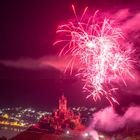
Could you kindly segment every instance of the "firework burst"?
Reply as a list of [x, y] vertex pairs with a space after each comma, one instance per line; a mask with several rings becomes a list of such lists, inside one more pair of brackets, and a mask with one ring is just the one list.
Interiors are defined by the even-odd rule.
[[132, 64], [133, 60], [131, 59], [132, 51], [129, 49], [121, 45], [121, 41], [124, 40], [124, 36], [120, 28], [115, 27], [114, 21], [110, 20], [106, 18], [103, 19], [96, 16], [98, 12], [97, 10], [94, 15], [84, 19], [87, 9], [86, 7], [81, 17], [78, 20], [74, 6], [72, 6], [76, 19], [73, 23], [73, 21], [68, 22], [68, 24], [60, 25], [58, 28], [57, 33], [61, 33], [64, 39], [56, 41], [54, 44], [65, 42], [65, 45], [61, 51], [59, 55], [64, 55], [71, 54], [72, 58], [68, 64], [65, 70], [66, 71], [68, 67], [71, 67], [71, 73], [74, 63], [80, 65], [80, 69], [79, 67], [77, 75], [80, 75], [85, 84], [84, 85], [83, 90], [89, 93], [87, 98], [91, 96], [94, 100], [101, 99], [101, 94], [108, 99], [110, 103], [114, 102], [118, 103], [113, 96], [113, 93], [119, 88], [113, 87], [112, 81], [117, 80], [118, 78], [122, 80], [125, 85], [126, 85], [125, 79], [123, 77], [127, 74], [134, 78], [130, 71], [131, 67], [132, 69]]

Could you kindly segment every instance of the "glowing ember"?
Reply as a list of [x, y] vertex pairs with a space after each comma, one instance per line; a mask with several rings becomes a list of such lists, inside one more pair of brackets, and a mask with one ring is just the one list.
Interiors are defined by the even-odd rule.
[[114, 27], [114, 22], [106, 18], [102, 19], [97, 18], [97, 10], [94, 15], [89, 17], [88, 19], [84, 19], [87, 8], [85, 10], [81, 18], [79, 20], [76, 14], [74, 6], [72, 6], [74, 13], [76, 17], [76, 21], [73, 22], [71, 21], [67, 24], [62, 25], [58, 27], [57, 33], [62, 33], [64, 40], [60, 40], [55, 42], [55, 44], [59, 43], [66, 42], [66, 44], [63, 48], [59, 55], [71, 54], [72, 58], [68, 64], [66, 70], [70, 66], [73, 68], [74, 63], [80, 65], [77, 75], [80, 75], [85, 83], [83, 90], [89, 93], [88, 97], [92, 96], [94, 100], [100, 99], [102, 95], [108, 99], [110, 103], [114, 102], [119, 103], [113, 98], [112, 94], [118, 89], [113, 86], [112, 82], [117, 80], [118, 78], [122, 80], [126, 86], [124, 78], [124, 74], [128, 74], [132, 77], [134, 76], [129, 72], [132, 66], [132, 62], [131, 57], [132, 52], [129, 48], [124, 48], [124, 46], [121, 46], [121, 42], [124, 38], [121, 29]]

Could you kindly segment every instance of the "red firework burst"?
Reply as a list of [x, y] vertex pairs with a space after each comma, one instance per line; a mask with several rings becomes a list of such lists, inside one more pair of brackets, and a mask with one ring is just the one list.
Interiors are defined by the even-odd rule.
[[[75, 62], [76, 65], [78, 58], [78, 65], [80, 62], [80, 67], [77, 75], [80, 75], [85, 83], [83, 89], [84, 91], [88, 91], [89, 95], [88, 94], [87, 98], [92, 96], [94, 100], [101, 99], [101, 95], [105, 96], [109, 101], [110, 103], [114, 102], [118, 103], [114, 98], [112, 94], [119, 88], [114, 87], [112, 83], [113, 80], [121, 79], [126, 86], [126, 83], [123, 77], [124, 74], [128, 74], [134, 78], [134, 76], [130, 72], [131, 67], [132, 69], [132, 64], [133, 60], [131, 58], [132, 50], [122, 47], [119, 40], [124, 40], [123, 34], [120, 28], [114, 27], [114, 21], [110, 20], [106, 18], [102, 19], [97, 18], [97, 10], [94, 15], [89, 17], [88, 19], [84, 19], [85, 14], [87, 10], [86, 7], [82, 15], [79, 19], [76, 14], [74, 6], [72, 6], [76, 19], [74, 22], [71, 21], [66, 24], [62, 25], [58, 27], [57, 33], [62, 33], [64, 39], [56, 41], [54, 44], [57, 44], [63, 42], [67, 42], [59, 54], [62, 55], [71, 54], [72, 58], [68, 64], [66, 70], [70, 65], [71, 71]], [[70, 39], [66, 39], [66, 37], [70, 37]]]

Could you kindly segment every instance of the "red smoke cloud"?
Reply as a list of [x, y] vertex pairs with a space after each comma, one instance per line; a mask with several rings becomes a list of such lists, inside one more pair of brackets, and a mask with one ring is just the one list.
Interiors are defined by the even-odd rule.
[[112, 132], [120, 129], [125, 127], [126, 125], [133, 126], [133, 127], [137, 125], [137, 123], [140, 123], [140, 116], [139, 114], [140, 110], [140, 106], [132, 106], [128, 108], [126, 112], [125, 112], [123, 116], [121, 116], [115, 113], [114, 109], [112, 108], [114, 107], [108, 107], [100, 111], [95, 113], [94, 115], [93, 124], [92, 122], [92, 127], [94, 127], [96, 129], [103, 130], [108, 132]]

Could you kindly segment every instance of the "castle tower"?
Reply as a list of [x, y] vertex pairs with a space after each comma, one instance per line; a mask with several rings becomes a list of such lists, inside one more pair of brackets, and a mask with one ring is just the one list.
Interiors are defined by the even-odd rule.
[[59, 100], [59, 110], [62, 112], [67, 112], [67, 100], [63, 94]]

